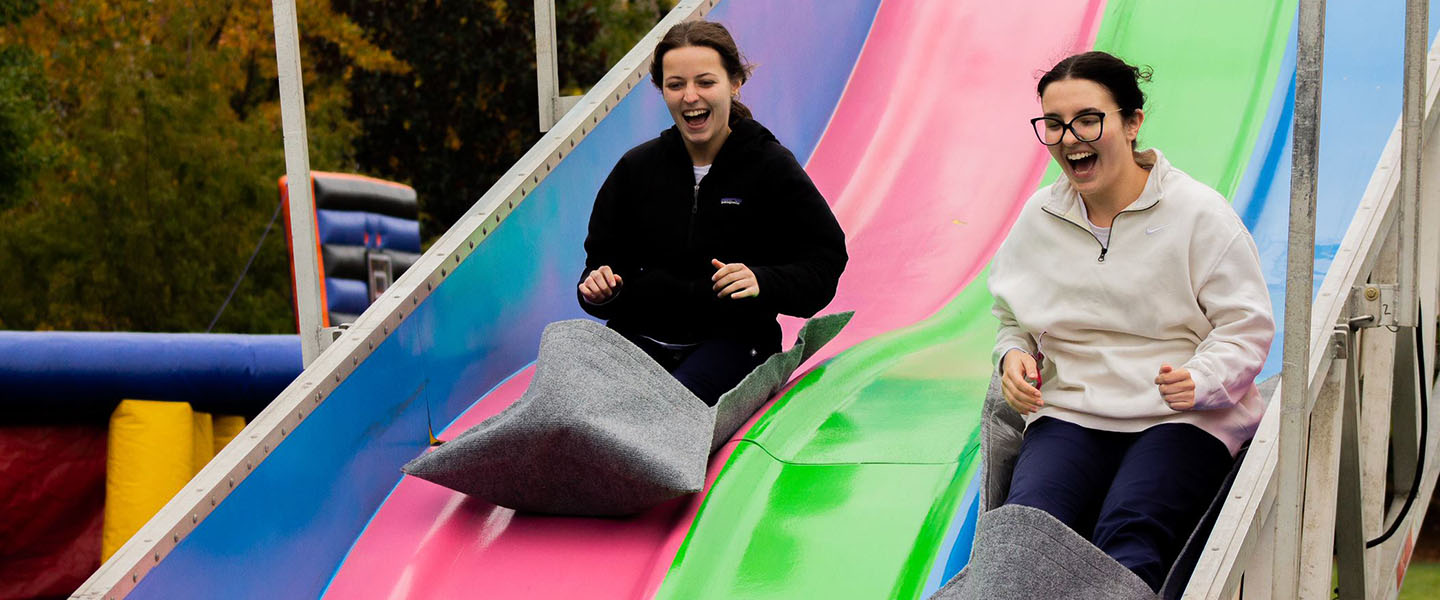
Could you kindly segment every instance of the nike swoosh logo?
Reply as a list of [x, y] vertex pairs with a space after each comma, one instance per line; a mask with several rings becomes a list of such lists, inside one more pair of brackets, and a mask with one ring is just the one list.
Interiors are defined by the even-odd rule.
[[1169, 226], [1167, 224], [1153, 227], [1150, 227], [1145, 230], [1145, 235], [1151, 235]]

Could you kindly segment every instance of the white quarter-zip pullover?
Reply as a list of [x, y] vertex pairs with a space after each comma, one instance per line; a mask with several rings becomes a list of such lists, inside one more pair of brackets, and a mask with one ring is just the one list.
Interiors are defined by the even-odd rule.
[[[1265, 408], [1253, 381], [1263, 365], [1274, 334], [1269, 298], [1253, 239], [1223, 196], [1170, 165], [1157, 149], [1136, 153], [1136, 159], [1151, 170], [1141, 196], [1116, 216], [1104, 243], [1092, 232], [1079, 195], [1064, 177], [1032, 195], [992, 262], [988, 285], [995, 300], [992, 313], [1000, 320], [994, 360], [1012, 348], [1044, 353], [1041, 375], [1044, 407], [1026, 417], [1027, 423], [1045, 415], [1099, 430], [1134, 432], [1162, 423], [1191, 423], [1219, 438], [1233, 453], [1254, 434]], [[1163, 363], [1189, 370], [1196, 385], [1196, 409], [1177, 413], [1165, 403], [1154, 381]]]

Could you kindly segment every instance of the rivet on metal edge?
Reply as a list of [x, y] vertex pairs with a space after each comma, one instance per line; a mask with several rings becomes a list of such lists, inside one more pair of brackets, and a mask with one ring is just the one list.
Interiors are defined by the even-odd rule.
[[253, 465], [252, 463], [247, 461], [246, 465], [247, 471], [250, 471], [252, 469]]
[[229, 487], [233, 489], [234, 485], [234, 478], [232, 477], [228, 479], [228, 481]]
[[442, 278], [446, 276], [447, 276], [447, 270], [442, 268], [440, 273]]
[[352, 366], [358, 365], [358, 357], [352, 357]]
[[287, 433], [286, 429], [282, 427], [280, 430], [281, 436], [283, 437], [287, 435]]
[[132, 573], [132, 583], [134, 583], [138, 581], [138, 574], [134, 573]]
[[154, 561], [158, 563], [160, 559], [160, 555], [157, 551], [153, 556]]
[[473, 239], [468, 242], [469, 249], [473, 249], [475, 245], [475, 241]]
[[192, 524], [194, 524], [198, 523], [198, 515], [194, 514], [192, 514]]
[[270, 448], [268, 444], [267, 444], [263, 446], [263, 453], [268, 453], [270, 450]]
[[172, 543], [178, 543], [179, 537], [178, 533], [172, 535]]

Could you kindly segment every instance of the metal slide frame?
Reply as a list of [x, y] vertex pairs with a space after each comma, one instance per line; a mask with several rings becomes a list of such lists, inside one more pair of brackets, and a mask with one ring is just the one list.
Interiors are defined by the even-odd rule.
[[[275, 400], [71, 596], [84, 599], [122, 599], [225, 499], [227, 495], [336, 389], [413, 312], [522, 202], [575, 145], [579, 143], [647, 74], [654, 46], [669, 28], [682, 21], [703, 18], [720, 0], [680, 0], [677, 5], [517, 162], [454, 225], [339, 338], [321, 353]], [[287, 165], [291, 164], [292, 135], [302, 152], [305, 147], [302, 118], [283, 120], [286, 135]], [[294, 22], [294, 0], [274, 0], [278, 48], [285, 45], [282, 17]], [[291, 98], [298, 101], [298, 88]], [[298, 68], [298, 52], [293, 63]]]
[[[1185, 594], [1185, 598], [1329, 598], [1333, 566], [1338, 567], [1340, 598], [1394, 599], [1436, 482], [1440, 410], [1430, 411], [1428, 423], [1418, 423], [1419, 386], [1435, 391], [1434, 337], [1440, 257], [1440, 210], [1435, 170], [1420, 171], [1421, 162], [1440, 161], [1440, 144], [1434, 134], [1440, 111], [1433, 110], [1440, 92], [1440, 46], [1433, 46], [1423, 65], [1428, 6], [1424, 1], [1408, 1], [1404, 109], [1311, 308], [1315, 193], [1324, 15], [1324, 0], [1302, 0], [1297, 65], [1296, 114], [1284, 382], [1276, 391]], [[1366, 548], [1398, 515], [1411, 487], [1417, 456], [1426, 462], [1414, 503], [1392, 537], [1373, 548]], [[1426, 447], [1419, 448], [1419, 426], [1430, 429]], [[1417, 356], [1413, 335], [1418, 333], [1427, 344]], [[1388, 450], [1392, 475], [1386, 485]], [[1425, 380], [1416, 381], [1417, 365]]]

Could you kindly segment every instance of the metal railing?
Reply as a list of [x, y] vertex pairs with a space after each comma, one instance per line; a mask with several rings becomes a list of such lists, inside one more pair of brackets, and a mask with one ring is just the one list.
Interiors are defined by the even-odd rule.
[[1434, 172], [1420, 169], [1426, 161], [1440, 161], [1440, 146], [1435, 135], [1440, 49], [1433, 49], [1425, 60], [1428, 6], [1423, 0], [1408, 0], [1406, 23], [1404, 108], [1323, 283], [1312, 304], [1315, 192], [1325, 11], [1323, 0], [1301, 0], [1297, 57], [1294, 153], [1283, 376], [1187, 588], [1185, 598], [1331, 598], [1394, 598], [1439, 471], [1435, 431], [1440, 420], [1421, 403], [1435, 387], [1434, 341], [1440, 250], [1440, 212]]

